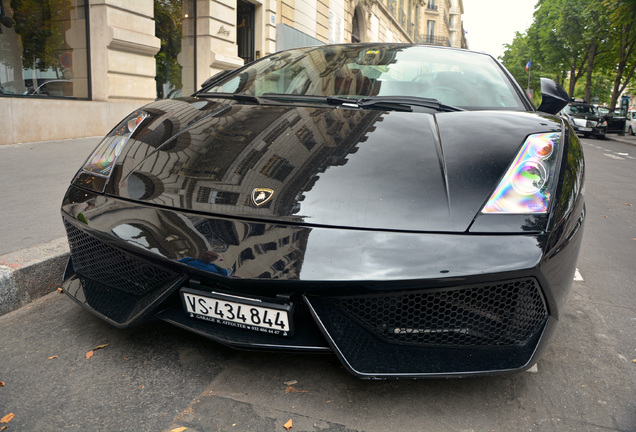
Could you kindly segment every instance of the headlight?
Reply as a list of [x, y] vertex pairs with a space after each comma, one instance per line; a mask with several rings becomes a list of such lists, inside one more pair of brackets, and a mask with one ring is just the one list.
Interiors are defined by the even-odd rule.
[[110, 176], [113, 166], [125, 145], [138, 127], [148, 115], [145, 111], [137, 110], [120, 123], [115, 129], [105, 137], [87, 161], [82, 170], [98, 176], [107, 178]]
[[555, 180], [557, 160], [557, 147], [561, 137], [561, 133], [543, 133], [529, 136], [496, 189], [482, 210], [482, 213], [491, 214], [535, 214], [547, 212], [551, 193]]

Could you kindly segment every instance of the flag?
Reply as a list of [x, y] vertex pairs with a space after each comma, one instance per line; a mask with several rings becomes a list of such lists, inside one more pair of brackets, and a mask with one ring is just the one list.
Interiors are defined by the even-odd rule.
[[529, 70], [531, 67], [531, 61], [530, 59], [526, 65], [525, 70], [528, 71], [529, 71]]

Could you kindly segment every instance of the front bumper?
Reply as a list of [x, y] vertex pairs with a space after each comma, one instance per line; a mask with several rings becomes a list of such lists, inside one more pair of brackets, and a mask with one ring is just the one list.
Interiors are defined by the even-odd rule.
[[[351, 373], [363, 378], [458, 376], [528, 369], [538, 358], [555, 326], [572, 279], [580, 235], [575, 235], [547, 261], [542, 246], [549, 242], [537, 235], [450, 235], [364, 231], [300, 226], [285, 226], [201, 216], [135, 204], [71, 188], [62, 209], [71, 252], [63, 286], [66, 293], [90, 311], [121, 328], [156, 317], [233, 347], [301, 351], [333, 351]], [[277, 303], [294, 303], [295, 333], [290, 337], [271, 335], [191, 319], [182, 311], [179, 290], [194, 283], [206, 289]], [[224, 262], [232, 276], [226, 277], [182, 264], [178, 258], [212, 246], [223, 250]], [[337, 246], [348, 253], [337, 254], [333, 239], [348, 239]], [[375, 256], [364, 251], [374, 251], [384, 262], [368, 261]], [[244, 239], [235, 243], [228, 232]], [[247, 248], [257, 252], [257, 257], [246, 253]]]
[[587, 125], [588, 126], [572, 125], [577, 134], [587, 136], [592, 135], [598, 137], [605, 137], [608, 131], [607, 126]]

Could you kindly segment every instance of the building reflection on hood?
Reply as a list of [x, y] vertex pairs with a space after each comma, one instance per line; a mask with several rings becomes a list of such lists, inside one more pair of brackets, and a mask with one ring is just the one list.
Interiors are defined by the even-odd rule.
[[[154, 118], [129, 145], [120, 160], [110, 187], [122, 197], [186, 210], [180, 213], [130, 205], [114, 206], [110, 200], [101, 207], [97, 196], [80, 212], [88, 224], [110, 232], [133, 247], [224, 276], [295, 279], [299, 277], [310, 228], [265, 223], [241, 222], [197, 216], [197, 212], [237, 214], [260, 217], [292, 216], [298, 213], [305, 193], [311, 190], [319, 175], [332, 167], [346, 164], [348, 155], [357, 151], [357, 146], [373, 128], [374, 123], [382, 120], [380, 111], [356, 110], [336, 110], [305, 107], [259, 107], [258, 106], [172, 100], [146, 108]], [[275, 190], [274, 199], [258, 209], [250, 202], [252, 189], [265, 185]], [[211, 253], [222, 255], [224, 261], [208, 262], [202, 258]], [[157, 145], [157, 140], [164, 140], [164, 145]], [[178, 136], [172, 139], [165, 139], [171, 134]], [[163, 112], [153, 106], [162, 106]]]

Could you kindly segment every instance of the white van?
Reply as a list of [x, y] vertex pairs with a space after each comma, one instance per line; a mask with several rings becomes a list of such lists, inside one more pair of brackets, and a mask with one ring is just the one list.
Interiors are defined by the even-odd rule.
[[627, 114], [626, 127], [626, 131], [631, 135], [636, 135], [636, 110], [629, 110]]

